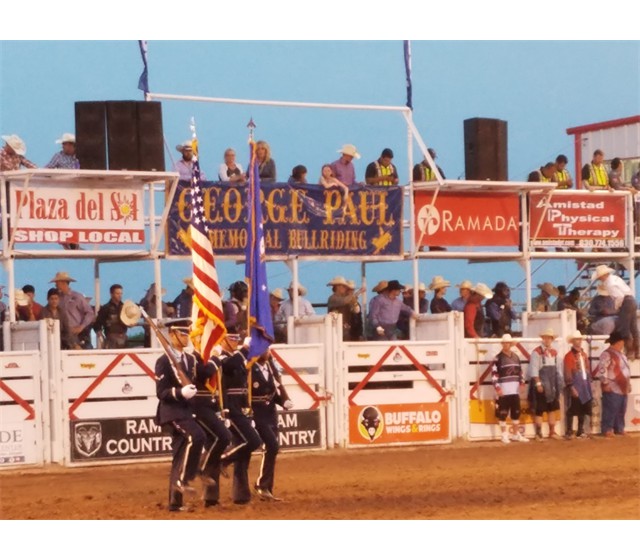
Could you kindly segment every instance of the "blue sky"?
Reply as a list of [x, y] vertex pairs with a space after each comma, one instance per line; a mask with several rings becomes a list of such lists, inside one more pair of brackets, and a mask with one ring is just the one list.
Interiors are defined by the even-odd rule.
[[[573, 167], [573, 144], [565, 129], [583, 124], [630, 116], [640, 113], [640, 44], [636, 41], [520, 41], [412, 40], [414, 121], [428, 146], [436, 148], [439, 164], [450, 179], [464, 174], [463, 121], [471, 117], [496, 118], [508, 121], [508, 160], [510, 180], [523, 181], [529, 172], [560, 153], [567, 154]], [[149, 41], [149, 77], [151, 92], [247, 99], [387, 105], [400, 106], [406, 102], [402, 45], [401, 39], [378, 41]], [[171, 150], [165, 156], [168, 168], [178, 155], [173, 146], [189, 137], [189, 119], [195, 117], [200, 141], [202, 167], [210, 178], [214, 175], [227, 145], [236, 148], [241, 164], [248, 160], [246, 123], [252, 118], [257, 123], [256, 138], [268, 140], [277, 164], [279, 180], [286, 181], [294, 164], [306, 164], [311, 182], [317, 180], [321, 165], [337, 158], [336, 152], [344, 142], [355, 143], [363, 158], [356, 163], [357, 176], [363, 179], [365, 167], [386, 147], [393, 148], [402, 181], [408, 178], [406, 128], [400, 114], [210, 104], [164, 101], [163, 106], [164, 133]], [[143, 99], [137, 84], [142, 65], [136, 39], [113, 41], [0, 41], [0, 133], [20, 135], [28, 145], [27, 158], [44, 166], [58, 147], [53, 142], [64, 132], [74, 130], [74, 101]], [[505, 278], [513, 287], [523, 279], [518, 265], [467, 265], [465, 261], [420, 261], [420, 278], [427, 283], [437, 273], [456, 283], [465, 278], [490, 284]], [[56, 270], [66, 270], [79, 280], [77, 290], [92, 293], [93, 261], [91, 260], [16, 262], [16, 285], [35, 283], [37, 299], [42, 301]], [[106, 300], [110, 283], [123, 282], [126, 298], [139, 300], [153, 279], [153, 265], [149, 263], [102, 266], [102, 301]], [[304, 262], [300, 266], [300, 281], [309, 288], [311, 301], [324, 302], [328, 296], [327, 281], [338, 273], [359, 280], [359, 264]], [[368, 266], [368, 286], [372, 286], [381, 278], [411, 282], [412, 270], [409, 262]], [[163, 262], [163, 282], [170, 300], [182, 289], [181, 279], [189, 273], [189, 261]], [[561, 275], [568, 280], [576, 271], [572, 260], [543, 267], [534, 281], [541, 282]], [[268, 266], [270, 288], [287, 286], [291, 277], [284, 264], [275, 263]], [[231, 261], [217, 261], [223, 287], [244, 275], [242, 268]], [[0, 283], [7, 284], [5, 272], [0, 271]]]

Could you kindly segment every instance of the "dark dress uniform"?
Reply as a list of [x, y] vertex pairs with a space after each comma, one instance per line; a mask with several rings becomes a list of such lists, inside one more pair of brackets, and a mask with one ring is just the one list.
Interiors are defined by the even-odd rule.
[[[156, 393], [159, 400], [155, 423], [169, 430], [172, 436], [172, 446], [173, 458], [170, 477], [169, 498], [169, 510], [178, 511], [183, 505], [183, 492], [199, 472], [200, 457], [207, 438], [205, 433], [200, 424], [196, 421], [191, 403], [183, 397], [181, 390], [182, 385], [177, 374], [166, 353], [157, 360], [155, 367], [156, 385]], [[196, 360], [194, 356], [183, 353], [180, 359], [187, 377], [195, 381]]]
[[229, 454], [225, 456], [223, 463], [227, 464], [234, 463], [234, 469], [232, 489], [232, 498], [235, 504], [244, 504], [249, 502], [251, 498], [251, 491], [248, 479], [248, 470], [252, 452], [259, 448], [262, 442], [258, 433], [254, 427], [252, 420], [246, 413], [249, 408], [247, 383], [248, 375], [246, 364], [247, 349], [243, 348], [233, 353], [224, 351], [220, 357], [214, 357], [211, 361], [217, 366], [222, 368], [222, 381], [224, 400], [224, 407], [229, 411], [227, 416], [230, 421], [233, 447]]
[[284, 400], [277, 387], [276, 380], [279, 373], [271, 357], [263, 364], [256, 362], [252, 367], [252, 404], [256, 429], [264, 443], [264, 451], [259, 475], [255, 487], [258, 492], [263, 491], [273, 492], [276, 458], [279, 450], [278, 431], [278, 417], [276, 405], [283, 406]]

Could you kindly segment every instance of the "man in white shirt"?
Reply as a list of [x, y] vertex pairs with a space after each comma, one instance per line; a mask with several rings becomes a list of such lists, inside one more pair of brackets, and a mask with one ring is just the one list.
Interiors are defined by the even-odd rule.
[[[275, 319], [276, 322], [286, 323], [288, 317], [294, 315], [293, 298], [293, 284], [291, 283], [287, 290], [289, 297], [290, 298], [282, 303]], [[302, 317], [315, 315], [315, 311], [311, 303], [303, 297], [307, 294], [306, 288], [300, 284], [298, 284], [298, 312], [297, 317]]]

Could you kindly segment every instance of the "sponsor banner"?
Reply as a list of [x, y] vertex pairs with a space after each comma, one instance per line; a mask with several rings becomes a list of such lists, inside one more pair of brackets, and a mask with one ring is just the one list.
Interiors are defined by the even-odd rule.
[[626, 248], [625, 235], [625, 197], [587, 192], [583, 195], [576, 195], [554, 191], [549, 203], [545, 207], [545, 197], [540, 194], [530, 194], [529, 204], [531, 247], [539, 247], [612, 248]]
[[320, 410], [301, 410], [299, 411], [279, 411], [278, 418], [278, 427], [279, 431], [278, 436], [281, 448], [285, 450], [290, 449], [318, 449], [322, 447], [321, 434]]
[[[402, 187], [371, 187], [357, 186], [350, 188], [346, 197], [340, 189], [325, 189], [318, 185], [291, 186], [287, 184], [275, 183], [260, 186], [266, 252], [268, 256], [305, 255], [322, 256], [353, 255], [400, 255], [402, 251]], [[205, 218], [208, 223], [208, 233], [215, 255], [244, 257], [247, 237], [246, 187], [221, 183], [203, 182]], [[190, 184], [182, 181], [170, 206], [167, 237], [169, 255], [189, 255], [188, 234], [191, 213]]]
[[27, 449], [27, 444], [32, 447], [35, 440], [33, 424], [21, 423], [3, 423], [0, 429], [0, 465], [8, 465], [29, 463], [33, 462], [33, 449]]
[[439, 192], [434, 205], [433, 203], [434, 191], [419, 191], [414, 194], [415, 229], [414, 234], [417, 246], [433, 245], [455, 247], [483, 246], [487, 247], [502, 246], [518, 246], [520, 241], [519, 194], [463, 192], [465, 193]]
[[39, 184], [23, 190], [15, 186], [11, 187], [12, 229], [16, 243], [87, 243], [103, 245], [118, 244], [143, 244], [145, 239], [143, 208], [143, 186], [102, 189], [66, 187], [57, 182], [50, 184]]
[[449, 439], [449, 404], [444, 402], [433, 403], [391, 404], [377, 405], [351, 406], [349, 412], [349, 443], [354, 445], [363, 444], [419, 443], [429, 441]]

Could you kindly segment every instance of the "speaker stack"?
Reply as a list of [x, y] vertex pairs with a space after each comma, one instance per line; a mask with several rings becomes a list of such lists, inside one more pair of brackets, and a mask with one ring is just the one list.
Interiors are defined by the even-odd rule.
[[82, 169], [107, 170], [156, 171], [165, 171], [161, 104], [158, 102], [118, 101], [75, 102], [76, 142], [76, 153]]
[[507, 122], [497, 119], [473, 118], [464, 120], [465, 168], [465, 179], [470, 180], [485, 180], [508, 181], [507, 144]]

